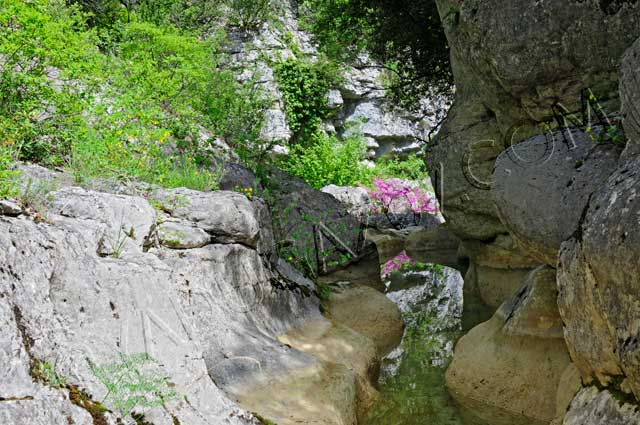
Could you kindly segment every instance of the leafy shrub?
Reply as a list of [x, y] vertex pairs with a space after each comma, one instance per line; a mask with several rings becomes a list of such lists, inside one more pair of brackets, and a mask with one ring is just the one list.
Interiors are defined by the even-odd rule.
[[398, 178], [407, 180], [422, 181], [428, 178], [429, 176], [422, 159], [415, 154], [410, 154], [407, 158], [403, 159], [397, 157], [393, 158], [389, 158], [383, 157], [376, 162], [375, 173], [379, 178]]
[[319, 133], [313, 137], [313, 143], [307, 147], [296, 145], [292, 146], [289, 156], [281, 162], [281, 167], [292, 174], [301, 178], [314, 188], [319, 189], [329, 184], [344, 185], [356, 185], [370, 181], [371, 177], [371, 170], [361, 163], [366, 149], [363, 141], [358, 138], [349, 138], [341, 141], [334, 137]]
[[[225, 138], [231, 144], [248, 144], [259, 135], [261, 120], [259, 96], [252, 84], [240, 85], [232, 74], [219, 69], [217, 51], [223, 35], [201, 39], [167, 24], [158, 25], [137, 19], [136, 13], [155, 2], [137, 2], [131, 22], [119, 21], [112, 28], [114, 33], [90, 29], [85, 25], [87, 17], [77, 6], [65, 7], [60, 0], [35, 0], [28, 3], [16, 0], [0, 0], [0, 99], [0, 140], [12, 140], [17, 157], [49, 166], [69, 166], [79, 181], [101, 176], [123, 179], [136, 178], [163, 185], [208, 189], [217, 187], [218, 172], [212, 166], [217, 156], [201, 133]], [[160, 1], [168, 7], [201, 2], [188, 0], [177, 2]], [[99, 5], [97, 1], [85, 3], [84, 7]]]
[[391, 80], [388, 85], [391, 93], [397, 101], [405, 106], [416, 106], [420, 97], [435, 91], [439, 93], [450, 94], [453, 81], [450, 64], [450, 57], [448, 45], [435, 0], [416, 1], [412, 0], [303, 0], [304, 8], [307, 18], [307, 27], [313, 32], [323, 51], [332, 58], [342, 61], [352, 60], [361, 52], [369, 53], [382, 62], [390, 71]]
[[332, 83], [335, 79], [335, 75], [328, 64], [323, 62], [313, 63], [293, 58], [289, 58], [283, 62], [276, 64], [274, 69], [279, 88], [283, 95], [286, 115], [289, 127], [294, 134], [292, 142], [297, 144], [308, 145], [312, 143], [320, 129], [323, 120], [329, 116], [328, 100], [327, 95]]
[[19, 190], [17, 179], [20, 173], [12, 168], [13, 158], [10, 151], [0, 145], [0, 199], [14, 197], [18, 194]]
[[92, 373], [104, 384], [108, 391], [102, 402], [111, 406], [123, 416], [133, 413], [134, 409], [147, 409], [161, 406], [166, 402], [178, 396], [166, 377], [159, 374], [157, 362], [146, 353], [130, 355], [120, 354], [119, 361], [103, 365], [90, 364]]
[[83, 101], [95, 80], [86, 77], [81, 87], [75, 79], [81, 76], [94, 74], [101, 65], [95, 47], [95, 38], [92, 32], [76, 31], [83, 26], [84, 16], [75, 8], [56, 10], [59, 14], [54, 16], [49, 3], [43, 0], [26, 3], [16, 0], [2, 0], [0, 10], [0, 55], [3, 59], [0, 63], [0, 140], [13, 140], [18, 154], [21, 158], [40, 162], [46, 165], [61, 165], [64, 161], [64, 155], [69, 152], [71, 143], [75, 136], [75, 129], [82, 121]]
[[229, 19], [231, 24], [239, 27], [244, 30], [251, 30], [256, 29], [273, 17], [272, 13], [274, 5], [274, 0], [226, 0], [231, 12]]

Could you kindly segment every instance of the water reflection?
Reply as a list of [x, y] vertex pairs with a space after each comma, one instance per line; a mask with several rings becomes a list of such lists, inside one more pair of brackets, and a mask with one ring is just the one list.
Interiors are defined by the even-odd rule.
[[462, 334], [463, 280], [459, 272], [448, 268], [433, 268], [429, 270], [413, 271], [393, 275], [386, 283], [389, 298], [398, 304], [406, 324], [405, 334], [401, 345], [383, 360], [379, 389], [381, 395], [379, 404], [370, 412], [367, 425], [486, 425], [486, 423], [465, 414], [458, 408], [446, 389], [444, 374], [451, 359], [455, 342]]

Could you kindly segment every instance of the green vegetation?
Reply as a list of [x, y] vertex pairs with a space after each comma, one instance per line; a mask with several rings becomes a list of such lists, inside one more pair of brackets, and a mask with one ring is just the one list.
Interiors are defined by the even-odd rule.
[[158, 373], [158, 364], [146, 353], [130, 355], [120, 354], [119, 361], [104, 365], [90, 364], [92, 373], [107, 387], [107, 393], [102, 402], [116, 410], [123, 416], [131, 414], [137, 409], [146, 409], [163, 406], [165, 402], [175, 398], [177, 394], [168, 379]]
[[[140, 180], [168, 187], [186, 187], [199, 190], [216, 190], [221, 175], [218, 156], [212, 142], [218, 136], [237, 152], [245, 164], [258, 173], [271, 161], [268, 152], [274, 143], [260, 140], [263, 113], [269, 102], [252, 81], [240, 84], [233, 73], [222, 69], [225, 58], [220, 52], [226, 36], [219, 31], [207, 31], [225, 13], [229, 24], [252, 30], [272, 17], [277, 0], [148, 0], [136, 2], [122, 2], [114, 0], [31, 0], [0, 0], [0, 172], [0, 198], [18, 197], [17, 172], [12, 169], [12, 161], [19, 160], [31, 161], [50, 167], [62, 167], [73, 173], [78, 184], [100, 177], [123, 181]], [[341, 140], [320, 130], [322, 122], [330, 116], [327, 95], [330, 87], [340, 79], [337, 62], [322, 57], [316, 61], [306, 60], [289, 39], [296, 56], [272, 65], [283, 96], [288, 123], [294, 134], [290, 143], [291, 155], [276, 164], [318, 188], [331, 183], [341, 185], [369, 184], [374, 175], [410, 177], [421, 176], [417, 159], [384, 161], [373, 171], [363, 164], [365, 146], [356, 136]], [[326, 10], [318, 8], [317, 25]]]
[[0, 199], [8, 198], [16, 196], [19, 191], [17, 179], [21, 173], [12, 169], [13, 156], [9, 150], [0, 146]]
[[48, 385], [54, 388], [62, 388], [66, 387], [66, 379], [61, 375], [57, 373], [54, 366], [47, 362], [38, 362], [37, 370], [35, 373], [38, 378], [39, 379]]
[[450, 94], [453, 81], [449, 59], [449, 49], [435, 0], [418, 1], [408, 0], [304, 0], [308, 28], [314, 33], [323, 51], [330, 57], [340, 61], [350, 61], [363, 52], [369, 53], [382, 62], [390, 72], [391, 78], [388, 84], [389, 90], [395, 101], [405, 106], [415, 106], [421, 95], [432, 92]]
[[334, 137], [319, 133], [312, 138], [313, 143], [306, 147], [296, 145], [292, 146], [290, 154], [281, 164], [282, 168], [292, 174], [301, 178], [314, 188], [319, 189], [329, 184], [344, 185], [356, 185], [369, 182], [373, 171], [365, 165], [361, 164], [366, 150], [364, 143], [360, 138], [352, 137], [341, 141]]
[[[210, 142], [216, 136], [225, 138], [230, 145], [245, 144], [256, 138], [260, 130], [262, 105], [251, 83], [240, 85], [232, 73], [220, 70], [218, 64], [224, 58], [217, 52], [224, 36], [217, 34], [204, 38], [170, 23], [162, 22], [150, 12], [153, 1], [140, 2], [138, 9], [118, 9], [114, 13], [109, 2], [81, 2], [84, 10], [76, 5], [68, 6], [61, 0], [36, 0], [29, 2], [14, 0], [0, 0], [0, 55], [3, 59], [0, 70], [0, 143], [13, 146], [13, 159], [23, 159], [49, 166], [64, 166], [71, 170], [79, 182], [95, 177], [134, 178], [170, 187], [184, 186], [202, 190], [216, 189], [219, 176]], [[89, 14], [82, 11], [100, 4], [100, 9]], [[187, 3], [164, 1], [174, 7]]]
[[285, 110], [289, 127], [294, 134], [292, 142], [304, 146], [308, 146], [314, 143], [323, 120], [327, 118], [329, 114], [327, 96], [332, 83], [336, 81], [335, 73], [326, 62], [311, 63], [300, 59], [290, 58], [275, 65], [274, 69], [279, 88], [283, 95], [285, 106]]
[[397, 158], [399, 157], [391, 158], [384, 157], [377, 161], [374, 173], [378, 178], [399, 178], [408, 180], [412, 180], [420, 182], [429, 178], [423, 159], [416, 154], [410, 154], [405, 159]]

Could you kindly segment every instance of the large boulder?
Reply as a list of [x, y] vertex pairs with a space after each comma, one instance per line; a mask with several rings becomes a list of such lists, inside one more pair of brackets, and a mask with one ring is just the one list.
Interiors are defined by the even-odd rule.
[[640, 308], [638, 304], [638, 277], [640, 273], [640, 233], [638, 229], [638, 217], [640, 213], [640, 199], [638, 189], [640, 182], [640, 157], [622, 163], [604, 183], [602, 188], [593, 195], [580, 228], [575, 237], [562, 245], [558, 267], [559, 307], [565, 326], [565, 338], [573, 359], [587, 382], [597, 379], [603, 385], [613, 385], [640, 397], [640, 347], [638, 343]]
[[501, 136], [494, 116], [476, 100], [475, 102], [463, 102], [456, 100], [438, 134], [437, 144], [430, 148], [426, 160], [434, 187], [440, 204], [440, 209], [447, 223], [447, 227], [457, 236], [463, 239], [472, 239], [487, 240], [507, 231], [500, 221], [489, 193], [491, 177], [495, 159], [503, 149], [500, 143]]
[[580, 385], [574, 380], [573, 385], [561, 384], [561, 377], [571, 362], [562, 335], [562, 324], [556, 305], [555, 271], [547, 267], [540, 267], [529, 274], [520, 290], [504, 303], [490, 320], [474, 328], [457, 343], [453, 360], [446, 374], [446, 382], [453, 396], [464, 406], [491, 423], [508, 425], [550, 422], [557, 414], [556, 402], [560, 392]]
[[510, 234], [502, 234], [496, 236], [496, 238], [490, 242], [485, 242], [473, 239], [461, 241], [459, 247], [457, 254], [459, 258], [465, 258], [478, 265], [498, 269], [512, 270], [515, 269], [532, 269], [542, 264], [541, 262], [532, 258], [524, 251], [519, 247]]
[[556, 131], [536, 136], [509, 148], [497, 158], [493, 177], [492, 194], [502, 221], [511, 234], [530, 256], [553, 267], [556, 263], [560, 244], [574, 233], [590, 196], [615, 169], [622, 147], [611, 143], [603, 144], [596, 141], [601, 128], [594, 128], [590, 133], [577, 129]]
[[159, 208], [175, 217], [190, 221], [213, 236], [214, 240], [220, 243], [242, 243], [255, 248], [259, 238], [259, 219], [250, 201], [245, 195], [230, 191], [208, 192], [200, 192], [183, 188], [174, 189], [158, 190], [152, 195]]
[[626, 52], [622, 60], [620, 88], [620, 95], [622, 102], [623, 126], [629, 141], [627, 148], [627, 152], [631, 154], [636, 154], [640, 153], [640, 37]]
[[501, 128], [505, 130], [520, 121], [543, 121], [548, 120], [552, 107], [560, 103], [570, 110], [579, 103], [582, 90], [590, 87], [600, 99], [616, 93], [618, 68], [622, 54], [640, 35], [640, 5], [634, 1], [602, 1], [568, 2], [561, 0], [530, 2], [526, 0], [495, 0], [490, 2], [479, 0], [438, 0], [438, 7], [445, 26], [452, 55], [456, 82], [463, 93], [458, 92], [459, 99], [477, 95], [488, 109], [494, 111]]
[[366, 189], [362, 187], [339, 186], [331, 184], [321, 189], [322, 192], [330, 194], [341, 202], [342, 202], [349, 212], [364, 222], [370, 216], [372, 207], [369, 195]]
[[600, 99], [611, 98], [612, 102], [603, 102], [603, 108], [617, 109], [617, 71], [623, 51], [640, 35], [640, 4], [633, 2], [569, 2], [558, 0], [539, 2], [500, 0], [488, 2], [484, 1], [438, 0], [438, 7], [451, 51], [452, 67], [456, 84], [456, 99], [427, 158], [433, 182], [445, 217], [451, 230], [463, 239], [489, 240], [506, 231], [497, 214], [489, 192], [495, 158], [508, 146], [542, 132], [540, 123], [553, 122], [555, 110], [561, 105], [570, 111], [579, 111], [585, 88], [591, 88]]
[[273, 168], [268, 176], [269, 202], [273, 219], [275, 240], [279, 246], [281, 255], [301, 269], [314, 275], [319, 269], [317, 257], [325, 258], [327, 264], [344, 261], [346, 253], [337, 248], [333, 241], [323, 231], [322, 246], [316, 246], [314, 235], [314, 227], [319, 224], [326, 226], [342, 243], [356, 254], [360, 252], [364, 245], [361, 226], [358, 218], [348, 212], [347, 208], [337, 199], [330, 194], [316, 190], [300, 179]]

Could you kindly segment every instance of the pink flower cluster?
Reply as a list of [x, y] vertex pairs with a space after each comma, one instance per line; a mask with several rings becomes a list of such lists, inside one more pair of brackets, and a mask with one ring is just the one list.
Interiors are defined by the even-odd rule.
[[414, 214], [419, 214], [423, 212], [434, 213], [437, 211], [436, 202], [434, 198], [430, 197], [427, 191], [418, 187], [412, 187], [402, 180], [393, 178], [391, 179], [383, 179], [375, 178], [373, 181], [374, 189], [367, 190], [374, 207], [372, 213], [380, 211], [384, 213], [388, 213], [393, 203], [402, 200], [406, 200]]
[[393, 258], [389, 260], [384, 264], [383, 269], [383, 276], [387, 276], [396, 271], [401, 270], [404, 266], [409, 265], [415, 264], [415, 260], [414, 260], [407, 255], [406, 251], [403, 251]]

